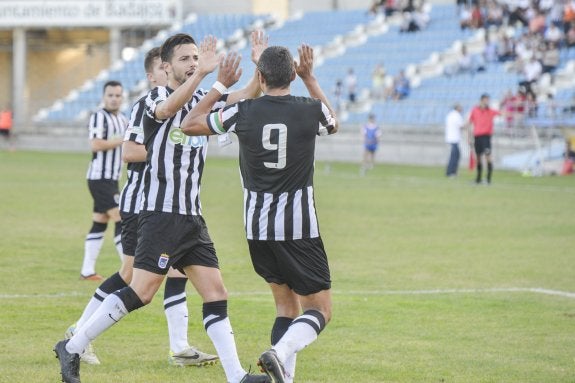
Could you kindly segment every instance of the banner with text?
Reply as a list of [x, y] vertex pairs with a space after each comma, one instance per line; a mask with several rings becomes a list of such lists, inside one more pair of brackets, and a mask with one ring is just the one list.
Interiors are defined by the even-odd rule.
[[122, 26], [167, 25], [181, 19], [181, 0], [53, 0], [49, 1], [43, 0], [5, 0], [0, 2], [0, 28], [29, 27], [99, 27]]

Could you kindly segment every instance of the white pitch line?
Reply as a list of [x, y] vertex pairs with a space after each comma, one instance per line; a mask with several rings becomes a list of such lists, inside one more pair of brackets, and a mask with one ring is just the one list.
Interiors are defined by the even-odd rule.
[[[332, 295], [353, 296], [370, 296], [393, 295], [431, 295], [454, 294], [473, 294], [496, 293], [530, 293], [557, 296], [566, 298], [575, 299], [575, 292], [570, 292], [541, 288], [529, 288], [511, 287], [509, 288], [489, 288], [467, 289], [441, 289], [419, 290], [379, 290], [357, 291], [344, 291], [334, 290]], [[23, 299], [46, 298], [85, 297], [90, 295], [83, 292], [73, 291], [72, 292], [48, 294], [0, 294], [0, 299]], [[268, 296], [270, 291], [253, 291], [249, 292], [230, 292], [229, 295], [234, 296]]]

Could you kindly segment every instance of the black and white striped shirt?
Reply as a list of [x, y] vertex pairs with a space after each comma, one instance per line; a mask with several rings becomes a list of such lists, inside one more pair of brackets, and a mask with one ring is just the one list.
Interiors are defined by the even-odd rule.
[[[93, 152], [91, 161], [87, 173], [87, 180], [118, 180], [121, 174], [122, 165], [121, 150], [121, 145], [116, 148], [104, 151]], [[123, 136], [128, 122], [127, 118], [121, 113], [113, 114], [104, 109], [100, 109], [91, 115], [88, 126], [89, 130], [89, 139], [101, 139], [106, 140], [114, 137]]]
[[293, 240], [307, 238], [315, 238], [320, 236], [317, 216], [315, 208], [313, 183], [315, 140], [317, 135], [326, 135], [333, 132], [335, 121], [326, 106], [317, 99], [289, 96], [265, 96], [252, 100], [246, 100], [209, 115], [207, 119], [208, 126], [216, 135], [234, 131], [238, 137], [240, 149], [239, 161], [244, 191], [244, 222], [247, 238], [251, 240]]
[[[144, 118], [144, 140], [148, 154], [146, 168], [144, 174], [144, 185], [141, 211], [147, 211], [166, 212], [187, 215], [201, 215], [200, 188], [202, 175], [209, 139], [205, 136], [186, 136], [180, 128], [181, 122], [187, 114], [208, 92], [201, 89], [197, 90], [190, 101], [174, 116], [166, 120], [156, 120], [155, 111], [157, 105], [166, 100], [173, 90], [166, 87], [157, 87], [148, 93], [146, 100], [146, 112]], [[225, 107], [226, 94], [214, 105], [214, 110]]]
[[[130, 162], [127, 166], [127, 181], [121, 193], [120, 200], [120, 209], [123, 213], [138, 214], [140, 209], [142, 189], [143, 189], [143, 175], [145, 167], [145, 162]], [[131, 141], [143, 145], [144, 142], [143, 118], [145, 111], [145, 105], [146, 95], [137, 101], [132, 108], [128, 125], [125, 134], [124, 141]]]

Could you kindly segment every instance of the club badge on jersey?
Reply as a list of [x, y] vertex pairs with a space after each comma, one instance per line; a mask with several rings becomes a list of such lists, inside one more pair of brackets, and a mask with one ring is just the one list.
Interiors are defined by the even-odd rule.
[[160, 269], [165, 269], [168, 265], [169, 259], [169, 255], [165, 254], [161, 254], [159, 259], [158, 262], [158, 267], [162, 268]]

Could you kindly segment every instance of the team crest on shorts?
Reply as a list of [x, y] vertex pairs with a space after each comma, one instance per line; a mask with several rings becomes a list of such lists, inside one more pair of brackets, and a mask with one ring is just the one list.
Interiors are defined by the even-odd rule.
[[158, 261], [158, 265], [161, 269], [165, 269], [167, 267], [169, 260], [169, 255], [165, 254], [161, 254], [159, 259]]

